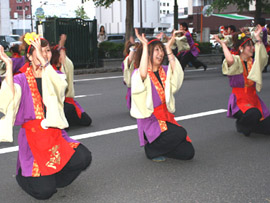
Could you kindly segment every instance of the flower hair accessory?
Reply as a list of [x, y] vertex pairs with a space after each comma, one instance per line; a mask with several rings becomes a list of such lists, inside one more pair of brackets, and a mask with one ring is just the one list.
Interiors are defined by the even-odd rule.
[[238, 34], [238, 39], [240, 40], [246, 36], [245, 33], [240, 33], [242, 34]]
[[34, 41], [35, 38], [39, 38], [39, 35], [34, 32], [30, 33], [26, 33], [24, 39], [24, 40], [28, 45], [32, 45], [31, 44], [30, 40]]

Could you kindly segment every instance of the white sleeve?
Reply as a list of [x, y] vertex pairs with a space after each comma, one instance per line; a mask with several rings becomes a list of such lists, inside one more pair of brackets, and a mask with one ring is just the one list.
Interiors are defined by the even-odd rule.
[[20, 85], [16, 84], [14, 84], [15, 92], [14, 96], [12, 95], [11, 90], [5, 81], [3, 81], [2, 86], [0, 90], [0, 99], [1, 97], [0, 104], [0, 110], [4, 115], [0, 120], [0, 127], [1, 131], [0, 136], [0, 142], [13, 142], [13, 126], [16, 118], [16, 114], [17, 114], [21, 99], [21, 89]]
[[143, 82], [140, 74], [139, 69], [136, 69], [133, 74], [131, 78], [131, 108], [130, 112], [131, 116], [136, 118], [138, 119], [150, 117], [154, 110], [153, 105], [151, 83], [149, 76], [147, 75], [146, 79]]

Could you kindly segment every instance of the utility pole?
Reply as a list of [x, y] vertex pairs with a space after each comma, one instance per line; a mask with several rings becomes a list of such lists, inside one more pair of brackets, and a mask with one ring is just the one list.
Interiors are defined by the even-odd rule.
[[142, 34], [143, 25], [142, 14], [142, 0], [140, 0], [140, 33]]
[[175, 0], [174, 7], [174, 29], [177, 30], [178, 30], [178, 7], [177, 0]]
[[33, 20], [32, 7], [32, 0], [30, 0], [30, 8], [31, 22], [31, 32], [33, 32]]

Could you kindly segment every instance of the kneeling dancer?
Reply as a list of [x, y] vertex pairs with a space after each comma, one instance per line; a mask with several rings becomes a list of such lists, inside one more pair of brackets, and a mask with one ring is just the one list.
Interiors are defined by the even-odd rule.
[[[137, 37], [141, 43], [138, 47], [135, 57], [135, 66], [140, 68], [135, 69], [132, 75], [131, 82], [132, 103], [131, 104], [131, 116], [137, 118], [138, 131], [140, 143], [145, 149], [146, 157], [155, 161], [164, 161], [166, 157], [184, 160], [192, 159], [194, 155], [194, 149], [190, 139], [187, 135], [187, 131], [175, 121], [173, 113], [175, 110], [175, 102], [174, 95], [180, 88], [183, 81], [184, 75], [183, 71], [179, 62], [172, 53], [171, 47], [175, 39], [175, 32], [166, 45], [166, 51], [163, 44], [157, 39], [146, 39], [144, 34], [140, 35], [137, 29], [135, 31]], [[163, 66], [162, 63], [166, 52], [168, 54], [169, 66]]]

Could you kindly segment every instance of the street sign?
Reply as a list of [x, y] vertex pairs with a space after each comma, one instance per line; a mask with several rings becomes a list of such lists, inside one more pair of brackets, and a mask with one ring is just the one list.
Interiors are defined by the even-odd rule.
[[44, 16], [44, 12], [43, 8], [39, 7], [38, 9], [37, 7], [35, 14], [37, 18], [43, 18]]

